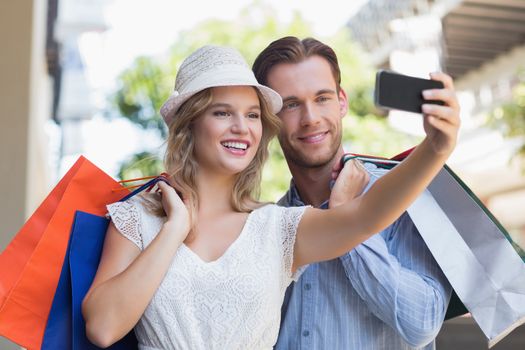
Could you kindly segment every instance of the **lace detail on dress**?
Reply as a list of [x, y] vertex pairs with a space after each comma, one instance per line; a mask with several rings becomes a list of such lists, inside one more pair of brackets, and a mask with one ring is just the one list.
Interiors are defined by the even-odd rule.
[[[286, 290], [297, 272], [292, 277], [291, 270], [296, 230], [305, 207], [291, 208], [282, 208], [275, 205], [266, 205], [250, 213], [240, 234], [220, 258], [211, 262], [204, 261], [184, 245], [179, 247], [163, 279], [136, 326], [135, 331], [141, 349], [243, 350], [248, 349], [254, 350], [271, 349], [277, 340], [281, 314], [281, 308]], [[140, 218], [140, 224], [133, 232], [139, 232], [143, 246], [147, 247], [161, 229], [164, 219], [157, 217], [147, 210], [142, 199], [135, 196], [135, 205], [120, 203], [111, 208], [112, 216], [126, 227]], [[120, 215], [121, 209], [126, 216]]]
[[283, 212], [281, 218], [282, 221], [280, 226], [282, 230], [282, 237], [281, 235], [283, 250], [284, 267], [288, 277], [295, 281], [297, 281], [303, 271], [304, 271], [305, 267], [298, 268], [296, 272], [292, 274], [292, 269], [294, 254], [294, 248], [297, 230], [298, 225], [305, 211], [306, 207], [292, 207], [288, 208], [282, 208]]
[[143, 241], [141, 233], [141, 221], [139, 209], [134, 199], [133, 198], [123, 202], [118, 202], [107, 205], [109, 215], [115, 226], [121, 234], [135, 244], [139, 249], [143, 250]]

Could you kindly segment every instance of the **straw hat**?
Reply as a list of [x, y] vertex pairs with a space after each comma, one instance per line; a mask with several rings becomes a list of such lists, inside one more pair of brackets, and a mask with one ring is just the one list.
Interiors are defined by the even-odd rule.
[[198, 49], [184, 60], [177, 74], [175, 84], [175, 90], [161, 108], [160, 112], [166, 123], [169, 124], [179, 107], [193, 95], [207, 88], [223, 86], [254, 86], [259, 90], [271, 109], [273, 113], [278, 113], [282, 106], [282, 100], [279, 94], [273, 90], [258, 83], [252, 71], [249, 67], [240, 53], [232, 48], [208, 45]]

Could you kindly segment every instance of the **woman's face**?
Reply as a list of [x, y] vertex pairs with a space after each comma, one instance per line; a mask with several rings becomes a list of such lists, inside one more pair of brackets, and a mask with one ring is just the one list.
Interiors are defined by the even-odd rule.
[[195, 140], [195, 157], [199, 164], [199, 170], [210, 170], [215, 173], [238, 174], [248, 166], [256, 154], [262, 135], [261, 107], [255, 88], [247, 86], [231, 86], [229, 87], [216, 87], [211, 89], [212, 95], [212, 102], [205, 112], [195, 121], [193, 128]]

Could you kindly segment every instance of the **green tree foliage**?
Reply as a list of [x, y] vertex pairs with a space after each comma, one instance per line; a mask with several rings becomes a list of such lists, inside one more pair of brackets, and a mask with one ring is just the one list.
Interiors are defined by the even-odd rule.
[[[234, 46], [242, 53], [249, 63], [253, 62], [258, 53], [272, 41], [286, 35], [293, 35], [301, 38], [311, 36], [310, 25], [297, 13], [289, 23], [278, 22], [274, 15], [274, 10], [257, 2], [241, 12], [235, 21], [210, 20], [204, 21], [191, 30], [181, 33], [167, 55], [163, 57], [142, 57], [137, 59], [131, 67], [122, 73], [119, 79], [119, 88], [114, 97], [114, 105], [117, 113], [144, 129], [157, 131], [161, 139], [165, 138], [167, 131], [158, 111], [173, 89], [174, 80], [177, 70], [184, 58], [196, 49], [207, 44]], [[393, 130], [386, 122], [384, 118], [376, 116], [372, 101], [374, 74], [370, 67], [365, 64], [366, 60], [362, 52], [352, 41], [347, 30], [343, 29], [331, 38], [320, 38], [331, 46], [337, 51], [342, 72], [343, 87], [349, 96], [350, 115], [344, 121], [345, 128], [344, 143], [360, 152], [381, 155], [392, 155], [414, 144], [415, 141]], [[289, 184], [290, 176], [285, 160], [277, 141], [273, 141], [270, 147], [270, 158], [263, 173], [261, 199], [275, 201], [285, 191]], [[158, 174], [162, 168], [157, 152], [145, 149], [142, 153], [135, 155], [123, 164], [119, 176], [127, 178]]]
[[132, 155], [130, 159], [127, 161], [126, 166], [121, 167], [117, 176], [121, 179], [133, 179], [142, 177], [147, 176], [158, 175], [164, 171], [162, 163], [157, 156], [150, 151], [145, 151]]
[[[513, 90], [513, 97], [511, 101], [495, 108], [490, 115], [488, 121], [489, 125], [502, 131], [506, 137], [521, 137], [525, 136], [525, 70], [522, 70], [518, 75], [518, 80], [519, 82]], [[525, 158], [525, 144], [524, 142], [518, 151], [518, 155]]]
[[115, 103], [121, 115], [127, 118], [132, 122], [144, 129], [150, 129], [157, 130], [163, 138], [166, 136], [166, 129], [162, 120], [159, 116], [158, 111], [163, 103], [169, 95], [170, 89], [166, 86], [165, 82], [167, 74], [165, 66], [158, 63], [152, 58], [148, 57], [141, 57], [136, 59], [132, 67], [126, 70], [119, 78], [120, 87], [115, 96]]

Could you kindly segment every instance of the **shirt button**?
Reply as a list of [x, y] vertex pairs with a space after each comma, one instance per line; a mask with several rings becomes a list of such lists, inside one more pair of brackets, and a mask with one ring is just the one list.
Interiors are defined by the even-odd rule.
[[309, 331], [308, 330], [304, 330], [302, 334], [304, 337], [308, 337], [309, 335]]
[[310, 290], [311, 288], [311, 284], [310, 283], [306, 283], [304, 286], [305, 291], [306, 290]]

